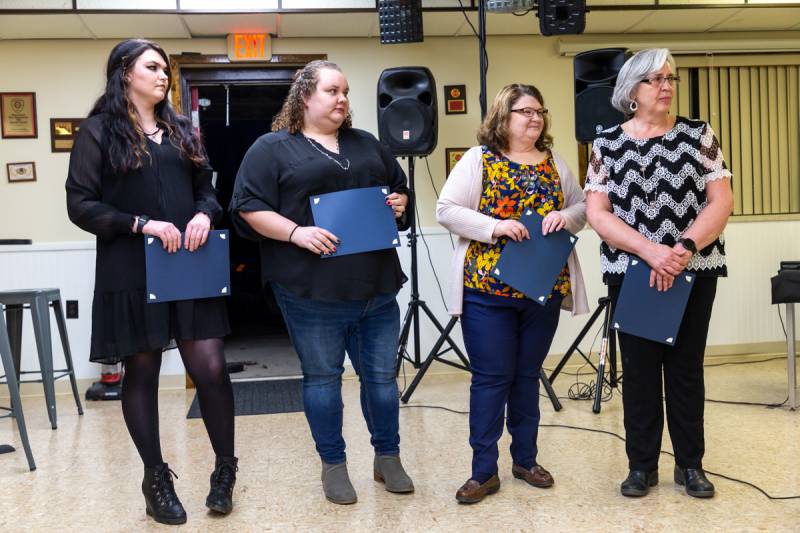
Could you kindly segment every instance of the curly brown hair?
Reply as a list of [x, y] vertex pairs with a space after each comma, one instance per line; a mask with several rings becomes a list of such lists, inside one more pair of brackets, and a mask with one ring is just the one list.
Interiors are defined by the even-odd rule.
[[[534, 98], [543, 106], [545, 105], [541, 92], [533, 85], [515, 83], [505, 86], [496, 96], [479, 130], [477, 137], [479, 143], [486, 146], [494, 152], [508, 150], [508, 121], [512, 108], [522, 96], [530, 96]], [[549, 151], [553, 145], [553, 139], [549, 132], [550, 123], [549, 117], [545, 115], [543, 129], [535, 145], [539, 151]]]
[[[280, 110], [273, 120], [271, 128], [273, 132], [284, 129], [293, 134], [301, 130], [304, 124], [304, 101], [316, 90], [319, 79], [319, 72], [323, 69], [330, 69], [342, 72], [340, 67], [336, 63], [326, 60], [315, 60], [310, 62], [296, 72], [288, 94]], [[352, 127], [352, 113], [348, 110], [347, 116], [339, 129], [347, 129]]]

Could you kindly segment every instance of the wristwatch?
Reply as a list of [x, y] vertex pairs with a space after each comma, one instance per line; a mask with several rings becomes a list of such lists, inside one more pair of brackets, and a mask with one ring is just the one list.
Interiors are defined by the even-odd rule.
[[689, 238], [685, 238], [681, 237], [676, 242], [682, 244], [684, 248], [691, 252], [693, 255], [697, 254], [697, 248], [695, 242]]
[[136, 233], [142, 233], [144, 227], [150, 220], [149, 216], [144, 215], [140, 215], [137, 222], [136, 229]]

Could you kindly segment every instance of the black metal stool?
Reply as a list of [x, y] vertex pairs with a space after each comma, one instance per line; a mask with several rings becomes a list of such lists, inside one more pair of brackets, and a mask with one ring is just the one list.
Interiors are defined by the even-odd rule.
[[[64, 313], [59, 289], [31, 289], [0, 291], [0, 304], [5, 305], [8, 335], [17, 382], [42, 382], [52, 429], [57, 429], [56, 404], [54, 386], [55, 380], [69, 375], [74, 398], [80, 415], [83, 411], [77, 386], [67, 334]], [[20, 366], [21, 359], [22, 325], [23, 311], [24, 307], [30, 307], [40, 366], [39, 371], [21, 371]], [[60, 336], [67, 368], [54, 370], [53, 366], [52, 345], [49, 314], [49, 306], [52, 306]], [[41, 379], [21, 381], [21, 374], [41, 374]]]
[[16, 421], [30, 470], [32, 471], [36, 469], [29, 441], [25, 424], [16, 372], [16, 368], [13, 363], [12, 355], [5, 322], [2, 311], [0, 313], [0, 358], [5, 374], [6, 381], [9, 389], [11, 403], [10, 408], [0, 407], [0, 409], [9, 411], [9, 414], [0, 416], [0, 418], [13, 417]]

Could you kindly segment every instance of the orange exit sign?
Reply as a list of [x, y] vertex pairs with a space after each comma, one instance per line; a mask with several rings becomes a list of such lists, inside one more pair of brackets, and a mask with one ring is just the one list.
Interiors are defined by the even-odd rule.
[[271, 57], [271, 45], [270, 36], [266, 34], [234, 33], [236, 34], [229, 34], [227, 39], [228, 47], [228, 56], [231, 61], [268, 61]]

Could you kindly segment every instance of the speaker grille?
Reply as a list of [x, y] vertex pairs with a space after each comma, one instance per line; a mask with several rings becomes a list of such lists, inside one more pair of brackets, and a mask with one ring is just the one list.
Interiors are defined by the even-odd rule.
[[419, 42], [423, 42], [423, 24], [421, 0], [378, 0], [378, 5], [380, 40], [382, 44], [393, 44]]
[[614, 86], [593, 86], [576, 95], [575, 105], [576, 125], [576, 137], [579, 142], [592, 142], [599, 132], [624, 122], [624, 115], [612, 107], [609, 103], [614, 90]]

